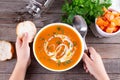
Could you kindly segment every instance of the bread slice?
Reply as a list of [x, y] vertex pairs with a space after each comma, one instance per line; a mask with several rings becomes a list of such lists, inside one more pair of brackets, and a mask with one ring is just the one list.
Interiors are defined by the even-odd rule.
[[4, 61], [10, 59], [12, 59], [14, 51], [14, 49], [11, 43], [6, 41], [0, 41], [0, 61]]
[[29, 40], [27, 41], [32, 42], [35, 35], [37, 31], [37, 30], [34, 23], [30, 21], [25, 21], [23, 22], [22, 22], [18, 24], [16, 29], [16, 33], [19, 38], [22, 38], [27, 31], [28, 35]]

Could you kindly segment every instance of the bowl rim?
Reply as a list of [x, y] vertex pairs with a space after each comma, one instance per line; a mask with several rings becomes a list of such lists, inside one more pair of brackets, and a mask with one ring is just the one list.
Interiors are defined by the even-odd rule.
[[[33, 46], [33, 53], [35, 58], [40, 65], [46, 69], [50, 71], [57, 72], [61, 72], [69, 70], [76, 66], [80, 61], [82, 59], [84, 52], [84, 48], [83, 39], [81, 35], [76, 29], [69, 25], [65, 23], [52, 23], [50, 24], [49, 24], [45, 26], [41, 29], [39, 30], [34, 39]], [[73, 30], [78, 36], [81, 42], [82, 47], [81, 50], [81, 54], [79, 58], [75, 64], [65, 69], [61, 70], [55, 70], [45, 66], [46, 65], [44, 65], [39, 61], [35, 52], [35, 43], [38, 36], [42, 31], [48, 27], [53, 26], [54, 25], [63, 25]]]

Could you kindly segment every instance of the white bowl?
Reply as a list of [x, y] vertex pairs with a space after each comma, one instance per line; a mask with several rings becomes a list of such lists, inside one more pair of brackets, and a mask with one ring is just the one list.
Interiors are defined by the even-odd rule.
[[120, 34], [120, 29], [116, 32], [112, 33], [108, 33], [104, 31], [96, 24], [97, 18], [95, 20], [95, 26], [96, 30], [100, 36], [97, 37], [111, 37], [117, 35], [119, 32]]
[[102, 38], [108, 37], [112, 37], [120, 33], [120, 29], [116, 32], [112, 33], [108, 33], [102, 30], [101, 29], [96, 23], [97, 17], [95, 20], [95, 23], [93, 23], [89, 26], [92, 32], [95, 36], [95, 37]]
[[[84, 48], [83, 41], [82, 37], [78, 31], [71, 26], [67, 24], [63, 23], [51, 23], [53, 24], [49, 24], [44, 27], [39, 31], [35, 37], [33, 44], [33, 49], [34, 55], [38, 63], [43, 67], [48, 70], [56, 72], [60, 72], [69, 70], [76, 66], [82, 58], [84, 52]], [[48, 67], [41, 63], [41, 62], [38, 58], [36, 54], [35, 47], [35, 43], [40, 33], [45, 29], [50, 26], [54, 26], [55, 25], [62, 25], [67, 27], [73, 30], [78, 36], [81, 41], [82, 48], [81, 49], [81, 54], [78, 60], [76, 61], [78, 62], [74, 62], [76, 63], [66, 69], [60, 70], [56, 70]]]

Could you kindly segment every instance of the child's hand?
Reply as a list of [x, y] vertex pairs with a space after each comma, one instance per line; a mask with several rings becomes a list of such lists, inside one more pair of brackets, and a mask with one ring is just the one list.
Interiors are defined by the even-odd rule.
[[9, 80], [24, 80], [25, 78], [26, 71], [28, 66], [29, 66], [31, 61], [30, 54], [30, 49], [28, 41], [28, 35], [29, 34], [25, 33], [22, 39], [18, 38], [17, 37], [16, 46], [17, 58], [17, 62], [13, 72], [12, 75], [11, 75]]
[[27, 67], [29, 66], [31, 61], [30, 54], [30, 49], [28, 39], [28, 35], [29, 34], [25, 33], [22, 39], [18, 38], [17, 37], [16, 45], [17, 59], [17, 64], [23, 65]]
[[95, 49], [91, 47], [91, 48], [88, 49], [90, 53], [90, 57], [87, 57], [89, 56], [85, 53], [84, 53], [83, 58], [84, 64], [85, 62], [84, 69], [87, 71], [85, 72], [89, 72], [98, 80], [109, 80], [109, 78], [104, 67], [101, 57], [96, 51]]

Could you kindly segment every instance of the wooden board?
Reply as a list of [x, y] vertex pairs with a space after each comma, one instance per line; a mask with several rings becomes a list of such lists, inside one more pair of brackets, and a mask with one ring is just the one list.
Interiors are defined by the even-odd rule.
[[[49, 80], [47, 79], [52, 80], [96, 80], [92, 75], [86, 74], [28, 74], [27, 73], [26, 78], [25, 80]], [[111, 80], [120, 80], [120, 75], [118, 74], [108, 74]], [[11, 74], [0, 74], [0, 80], [8, 80], [10, 75]]]
[[[0, 12], [20, 12], [22, 10], [23, 11], [27, 4], [28, 5], [29, 4], [29, 0], [24, 1], [26, 0], [22, 1], [18, 0], [20, 1], [13, 1], [15, 0], [11, 1], [0, 1]], [[61, 12], [62, 5], [64, 2], [64, 0], [60, 0], [58, 1], [54, 1], [54, 2], [50, 8], [49, 11], [46, 12], [51, 13], [53, 12], [56, 13], [61, 13], [62, 11]], [[44, 0], [40, 1], [41, 2]]]
[[[34, 22], [36, 24], [37, 30], [38, 31], [44, 26], [51, 23], [56, 22], [61, 22], [61, 17], [63, 14], [63, 12], [61, 10], [63, 3], [64, 5], [64, 0], [55, 0], [55, 1], [48, 11], [43, 13], [42, 14], [40, 18], [34, 18], [27, 14], [25, 10], [24, 9], [28, 3], [30, 1], [28, 0], [0, 0], [0, 40], [6, 40], [12, 42], [12, 43], [15, 47], [16, 35], [16, 26], [19, 21], [24, 20], [30, 20]], [[109, 74], [111, 80], [120, 80], [120, 34], [110, 38], [96, 38], [92, 33], [90, 29], [89, 28], [86, 38], [87, 45], [95, 47], [95, 48], [102, 57], [104, 64], [108, 74]], [[32, 62], [29, 68], [28, 67], [27, 75], [25, 80], [96, 80], [90, 75], [85, 73], [82, 66], [82, 62], [81, 62], [74, 68], [68, 71], [59, 73], [52, 72], [45, 69], [41, 66], [38, 63], [35, 59], [33, 55], [32, 46], [32, 44], [30, 44], [31, 48]], [[0, 62], [0, 80], [8, 80], [14, 68], [16, 61], [16, 56], [11, 60], [3, 62]], [[45, 0], [40, 0], [38, 1], [42, 2]]]

